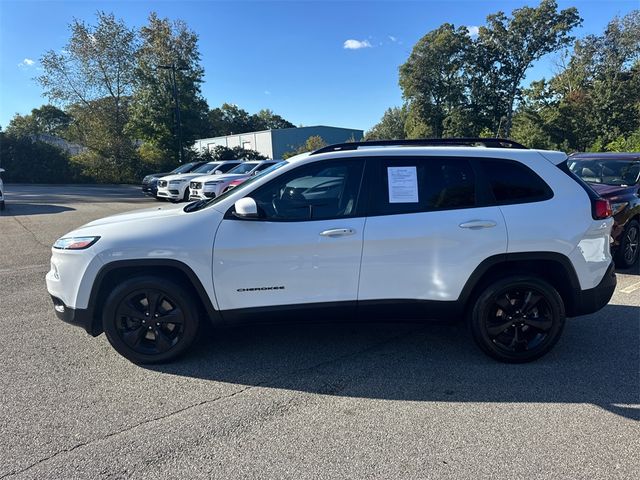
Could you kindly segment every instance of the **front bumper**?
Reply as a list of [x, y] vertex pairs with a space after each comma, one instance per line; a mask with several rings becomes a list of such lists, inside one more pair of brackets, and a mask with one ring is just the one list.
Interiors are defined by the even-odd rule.
[[65, 305], [63, 301], [56, 297], [51, 295], [56, 315], [59, 319], [69, 324], [83, 328], [86, 332], [95, 337], [101, 334], [102, 330], [94, 320], [88, 309], [74, 309]]
[[144, 195], [156, 197], [158, 190], [157, 185], [147, 185], [143, 184], [142, 187], [142, 191]]
[[567, 312], [567, 316], [571, 317], [593, 313], [598, 311], [608, 304], [614, 293], [617, 283], [617, 279], [615, 273], [615, 267], [612, 261], [600, 283], [595, 288], [580, 291], [576, 293], [575, 301], [571, 309]]
[[171, 189], [158, 189], [156, 196], [160, 198], [165, 198], [173, 200], [178, 200], [182, 199], [179, 189], [169, 188]]
[[214, 198], [217, 196], [215, 190], [194, 189], [190, 189], [190, 199], [199, 199], [204, 200], [212, 198]]

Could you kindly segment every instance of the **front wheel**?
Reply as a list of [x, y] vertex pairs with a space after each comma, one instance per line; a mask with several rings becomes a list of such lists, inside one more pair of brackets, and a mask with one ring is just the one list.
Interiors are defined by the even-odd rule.
[[180, 285], [168, 279], [149, 276], [142, 276], [128, 279], [117, 286], [107, 298], [103, 312], [103, 328], [109, 341], [116, 351], [134, 363], [145, 364], [161, 363], [174, 359], [185, 352], [196, 337], [199, 325], [198, 312], [192, 295]]
[[563, 301], [557, 291], [546, 282], [538, 278], [525, 276], [515, 276], [498, 280], [483, 291], [477, 298], [471, 314], [471, 329], [473, 337], [478, 346], [488, 355], [500, 361], [511, 363], [522, 363], [532, 361], [546, 354], [558, 340], [565, 324], [565, 314]]

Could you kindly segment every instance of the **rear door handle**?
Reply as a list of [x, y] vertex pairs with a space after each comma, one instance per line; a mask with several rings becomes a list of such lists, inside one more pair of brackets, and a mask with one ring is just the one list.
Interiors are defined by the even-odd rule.
[[330, 237], [332, 238], [352, 235], [355, 234], [355, 230], [350, 228], [339, 228], [335, 229], [331, 229], [320, 232], [320, 236]]
[[461, 223], [459, 226], [461, 228], [472, 229], [474, 230], [486, 228], [493, 228], [498, 224], [494, 221], [488, 220], [472, 220], [470, 221]]

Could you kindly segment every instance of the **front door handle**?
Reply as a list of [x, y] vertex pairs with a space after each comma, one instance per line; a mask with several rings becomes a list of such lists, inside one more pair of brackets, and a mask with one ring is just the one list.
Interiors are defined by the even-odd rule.
[[335, 229], [331, 229], [320, 232], [320, 236], [330, 237], [332, 238], [352, 235], [355, 234], [355, 230], [350, 228], [339, 228]]
[[498, 224], [494, 221], [490, 220], [473, 220], [461, 223], [459, 226], [461, 228], [472, 229], [474, 230], [494, 227]]

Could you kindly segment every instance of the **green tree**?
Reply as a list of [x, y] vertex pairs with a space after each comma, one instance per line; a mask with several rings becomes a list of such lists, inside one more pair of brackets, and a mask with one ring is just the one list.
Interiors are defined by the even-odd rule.
[[73, 123], [80, 124], [89, 119], [93, 121], [82, 125], [84, 144], [96, 154], [97, 161], [106, 160], [119, 167], [123, 167], [132, 162], [135, 155], [132, 141], [125, 129], [128, 118], [128, 99], [133, 91], [134, 73], [135, 32], [111, 14], [98, 11], [96, 25], [92, 26], [75, 19], [70, 26], [71, 36], [64, 50], [60, 52], [48, 50], [41, 59], [43, 74], [36, 78], [43, 88], [45, 94], [51, 101], [67, 106], [72, 117], [71, 108], [75, 109], [75, 113], [84, 112], [84, 116], [74, 119]]
[[401, 107], [395, 107], [387, 109], [379, 122], [370, 129], [365, 135], [365, 140], [403, 139], [406, 139], [405, 126], [407, 115], [407, 109], [406, 105]]
[[209, 136], [214, 137], [248, 132], [253, 130], [253, 125], [251, 115], [245, 110], [234, 104], [223, 103], [221, 107], [212, 109], [208, 112], [209, 128]]
[[24, 115], [16, 114], [8, 124], [6, 132], [10, 135], [18, 137], [36, 136], [42, 134], [64, 137], [67, 129], [71, 121], [71, 117], [64, 111], [52, 105], [44, 105], [39, 108], [32, 109], [30, 114]]
[[[171, 21], [166, 18], [160, 18], [153, 11], [149, 16], [147, 24], [140, 29], [140, 45], [135, 56], [135, 70], [136, 80], [131, 109], [131, 117], [128, 127], [136, 139], [153, 144], [156, 149], [166, 152], [167, 162], [176, 161], [180, 155], [177, 111], [173, 90], [174, 73], [179, 107], [182, 142], [183, 147], [191, 144], [206, 133], [208, 107], [201, 93], [204, 71], [200, 63], [200, 56], [198, 48], [198, 36], [182, 21]], [[171, 69], [165, 67], [175, 67], [175, 71]]]
[[70, 164], [68, 155], [60, 149], [45, 143], [31, 140], [30, 138], [10, 135], [4, 132], [0, 132], [0, 157], [2, 161], [2, 166], [6, 171], [3, 175], [4, 180], [9, 182], [32, 183], [67, 183], [77, 180], [77, 174]]
[[514, 10], [509, 18], [502, 12], [487, 16], [487, 25], [480, 27], [475, 47], [483, 54], [476, 56], [475, 61], [471, 68], [482, 66], [478, 70], [492, 72], [495, 80], [486, 84], [493, 91], [503, 105], [505, 113], [504, 136], [510, 136], [513, 114], [516, 100], [520, 93], [521, 84], [527, 71], [533, 63], [546, 54], [557, 51], [570, 44], [574, 39], [569, 33], [582, 22], [575, 7], [559, 11], [555, 0], [542, 0], [538, 7], [522, 7]]
[[[417, 125], [422, 124], [421, 131], [428, 130], [433, 137], [442, 137], [444, 119], [456, 107], [465, 102], [465, 84], [464, 71], [470, 40], [466, 27], [455, 28], [452, 24], [446, 23], [421, 38], [414, 47], [408, 59], [400, 68], [399, 82], [405, 99], [411, 106], [411, 113], [419, 118], [421, 122], [412, 122]], [[412, 128], [406, 133], [412, 137], [417, 133], [416, 128]]]
[[275, 114], [271, 109], [263, 109], [251, 116], [251, 120], [252, 128], [256, 131], [261, 130], [276, 129], [295, 128], [295, 125], [285, 119], [279, 115]]
[[286, 159], [298, 154], [304, 153], [316, 150], [325, 146], [327, 146], [327, 144], [321, 136], [315, 135], [307, 138], [305, 142], [296, 149], [292, 151], [283, 154], [283, 159]]

